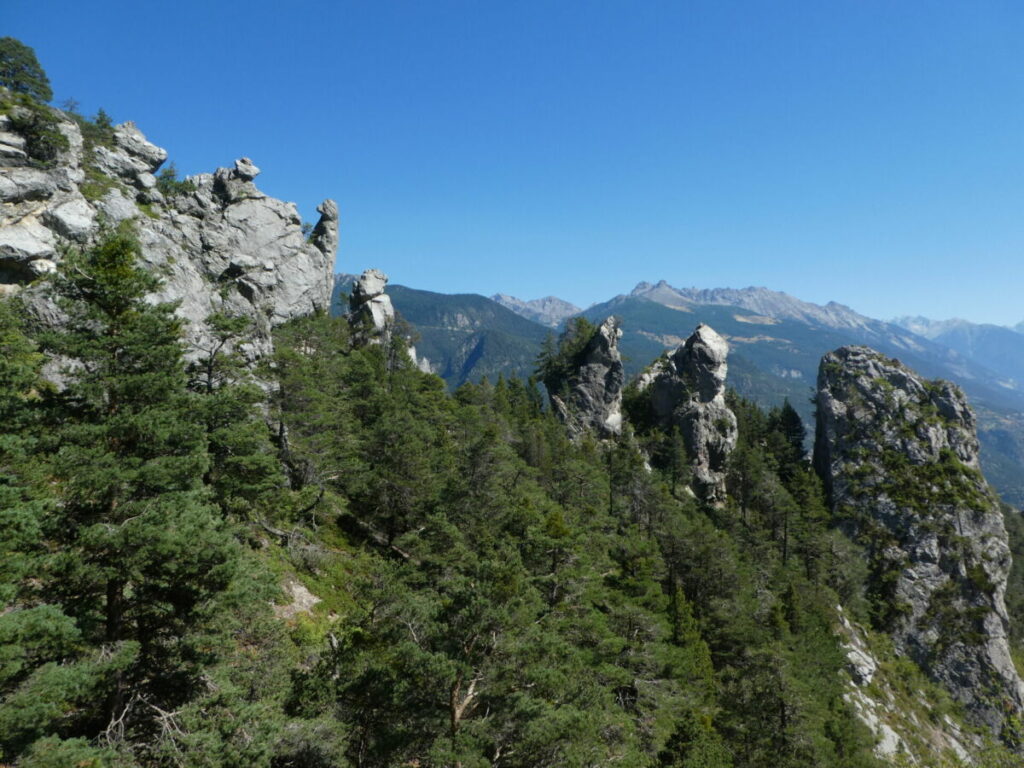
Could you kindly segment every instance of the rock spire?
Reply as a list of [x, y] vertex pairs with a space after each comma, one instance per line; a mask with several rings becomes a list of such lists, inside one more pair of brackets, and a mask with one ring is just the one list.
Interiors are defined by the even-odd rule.
[[735, 416], [726, 404], [724, 396], [727, 371], [728, 343], [707, 324], [700, 324], [689, 338], [670, 355], [659, 361], [639, 378], [640, 390], [649, 389], [653, 418], [664, 428], [678, 427], [683, 438], [693, 466], [693, 489], [699, 498], [715, 504], [723, 502], [726, 494], [725, 475], [728, 457], [735, 447], [737, 439], [737, 424]]
[[975, 417], [960, 389], [948, 382], [925, 380], [898, 362], [863, 346], [850, 346], [825, 355], [819, 368], [814, 463], [827, 485], [834, 513], [849, 534], [865, 547], [870, 565], [869, 596], [872, 600], [876, 623], [892, 635], [897, 652], [911, 658], [965, 706], [972, 718], [997, 733], [1024, 713], [1024, 686], [1010, 657], [1004, 596], [1010, 567], [1010, 554], [1000, 504], [979, 471]]
[[623, 365], [617, 345], [622, 334], [617, 318], [609, 317], [600, 326], [571, 363], [573, 367], [555, 392], [549, 392], [552, 406], [559, 417], [567, 426], [571, 435], [576, 438], [589, 431], [603, 438], [620, 434], [622, 425], [622, 391], [625, 379]]

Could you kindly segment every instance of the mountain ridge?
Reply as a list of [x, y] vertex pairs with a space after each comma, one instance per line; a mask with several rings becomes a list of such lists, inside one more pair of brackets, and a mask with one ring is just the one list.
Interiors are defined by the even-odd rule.
[[506, 294], [497, 293], [488, 298], [526, 318], [550, 327], [556, 327], [569, 317], [580, 313], [582, 309], [569, 302], [554, 296], [550, 296], [526, 301]]

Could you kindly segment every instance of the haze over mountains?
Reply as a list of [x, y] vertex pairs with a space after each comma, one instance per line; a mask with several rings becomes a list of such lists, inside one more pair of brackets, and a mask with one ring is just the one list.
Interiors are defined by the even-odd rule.
[[[834, 301], [821, 306], [765, 287], [703, 289], [677, 288], [663, 281], [638, 283], [633, 290], [582, 310], [556, 296], [526, 301], [506, 295], [442, 294], [393, 284], [388, 290], [399, 313], [415, 328], [417, 349], [452, 388], [485, 377], [530, 375], [545, 338], [578, 313], [597, 323], [614, 314], [620, 318], [623, 332], [621, 344], [627, 376], [635, 376], [662, 353], [683, 341], [700, 321], [709, 324], [725, 337], [731, 346], [730, 383], [740, 393], [768, 406], [789, 400], [809, 425], [814, 414], [809, 398], [816, 381], [818, 362], [824, 353], [846, 344], [867, 344], [910, 365], [924, 375], [951, 379], [964, 387], [978, 415], [985, 473], [1010, 503], [1024, 504], [1024, 335], [1012, 329], [953, 321], [938, 322], [920, 318], [904, 318], [891, 322], [870, 318]], [[334, 292], [345, 291], [353, 276], [338, 275]]]
[[556, 327], [569, 317], [578, 314], [582, 309], [567, 301], [552, 296], [526, 301], [501, 293], [491, 296], [492, 300], [526, 318], [547, 326]]

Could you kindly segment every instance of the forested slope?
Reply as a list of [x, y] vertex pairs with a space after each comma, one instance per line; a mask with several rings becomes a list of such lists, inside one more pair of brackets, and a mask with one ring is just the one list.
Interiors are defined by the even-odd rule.
[[[276, 353], [259, 375], [276, 383], [269, 430], [258, 408], [260, 393], [232, 352], [245, 320], [211, 318], [225, 344], [186, 368], [173, 307], [143, 302], [155, 279], [136, 266], [137, 246], [124, 226], [91, 252], [68, 259], [54, 286], [73, 323], [55, 332], [22, 327], [15, 306], [4, 304], [2, 346], [3, 589], [0, 748], [15, 765], [479, 766], [872, 766], [872, 738], [844, 698], [850, 687], [846, 657], [835, 630], [837, 602], [857, 621], [868, 622], [862, 559], [829, 520], [818, 479], [804, 462], [792, 410], [767, 412], [730, 395], [740, 425], [724, 505], [701, 505], [689, 491], [689, 461], [678, 437], [641, 422], [614, 441], [569, 440], [562, 425], [542, 407], [540, 392], [518, 381], [465, 386], [450, 396], [439, 378], [421, 373], [380, 344], [354, 348], [345, 319], [318, 315], [292, 321], [276, 332]], [[77, 357], [60, 392], [38, 378], [43, 351]], [[942, 716], [958, 711], [919, 676], [895, 672], [918, 697], [934, 696]]]

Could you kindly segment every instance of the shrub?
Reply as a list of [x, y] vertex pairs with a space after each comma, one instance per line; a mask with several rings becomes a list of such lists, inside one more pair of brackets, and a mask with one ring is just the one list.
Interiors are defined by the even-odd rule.
[[59, 120], [50, 108], [23, 94], [14, 94], [13, 96], [0, 102], [0, 112], [7, 113], [14, 130], [26, 139], [25, 151], [36, 164], [46, 167], [51, 166], [60, 154], [70, 147], [67, 137], [58, 129]]
[[178, 180], [178, 173], [173, 161], [161, 171], [157, 179], [157, 188], [165, 197], [172, 197], [184, 195], [194, 192], [196, 188], [194, 183], [188, 179]]

